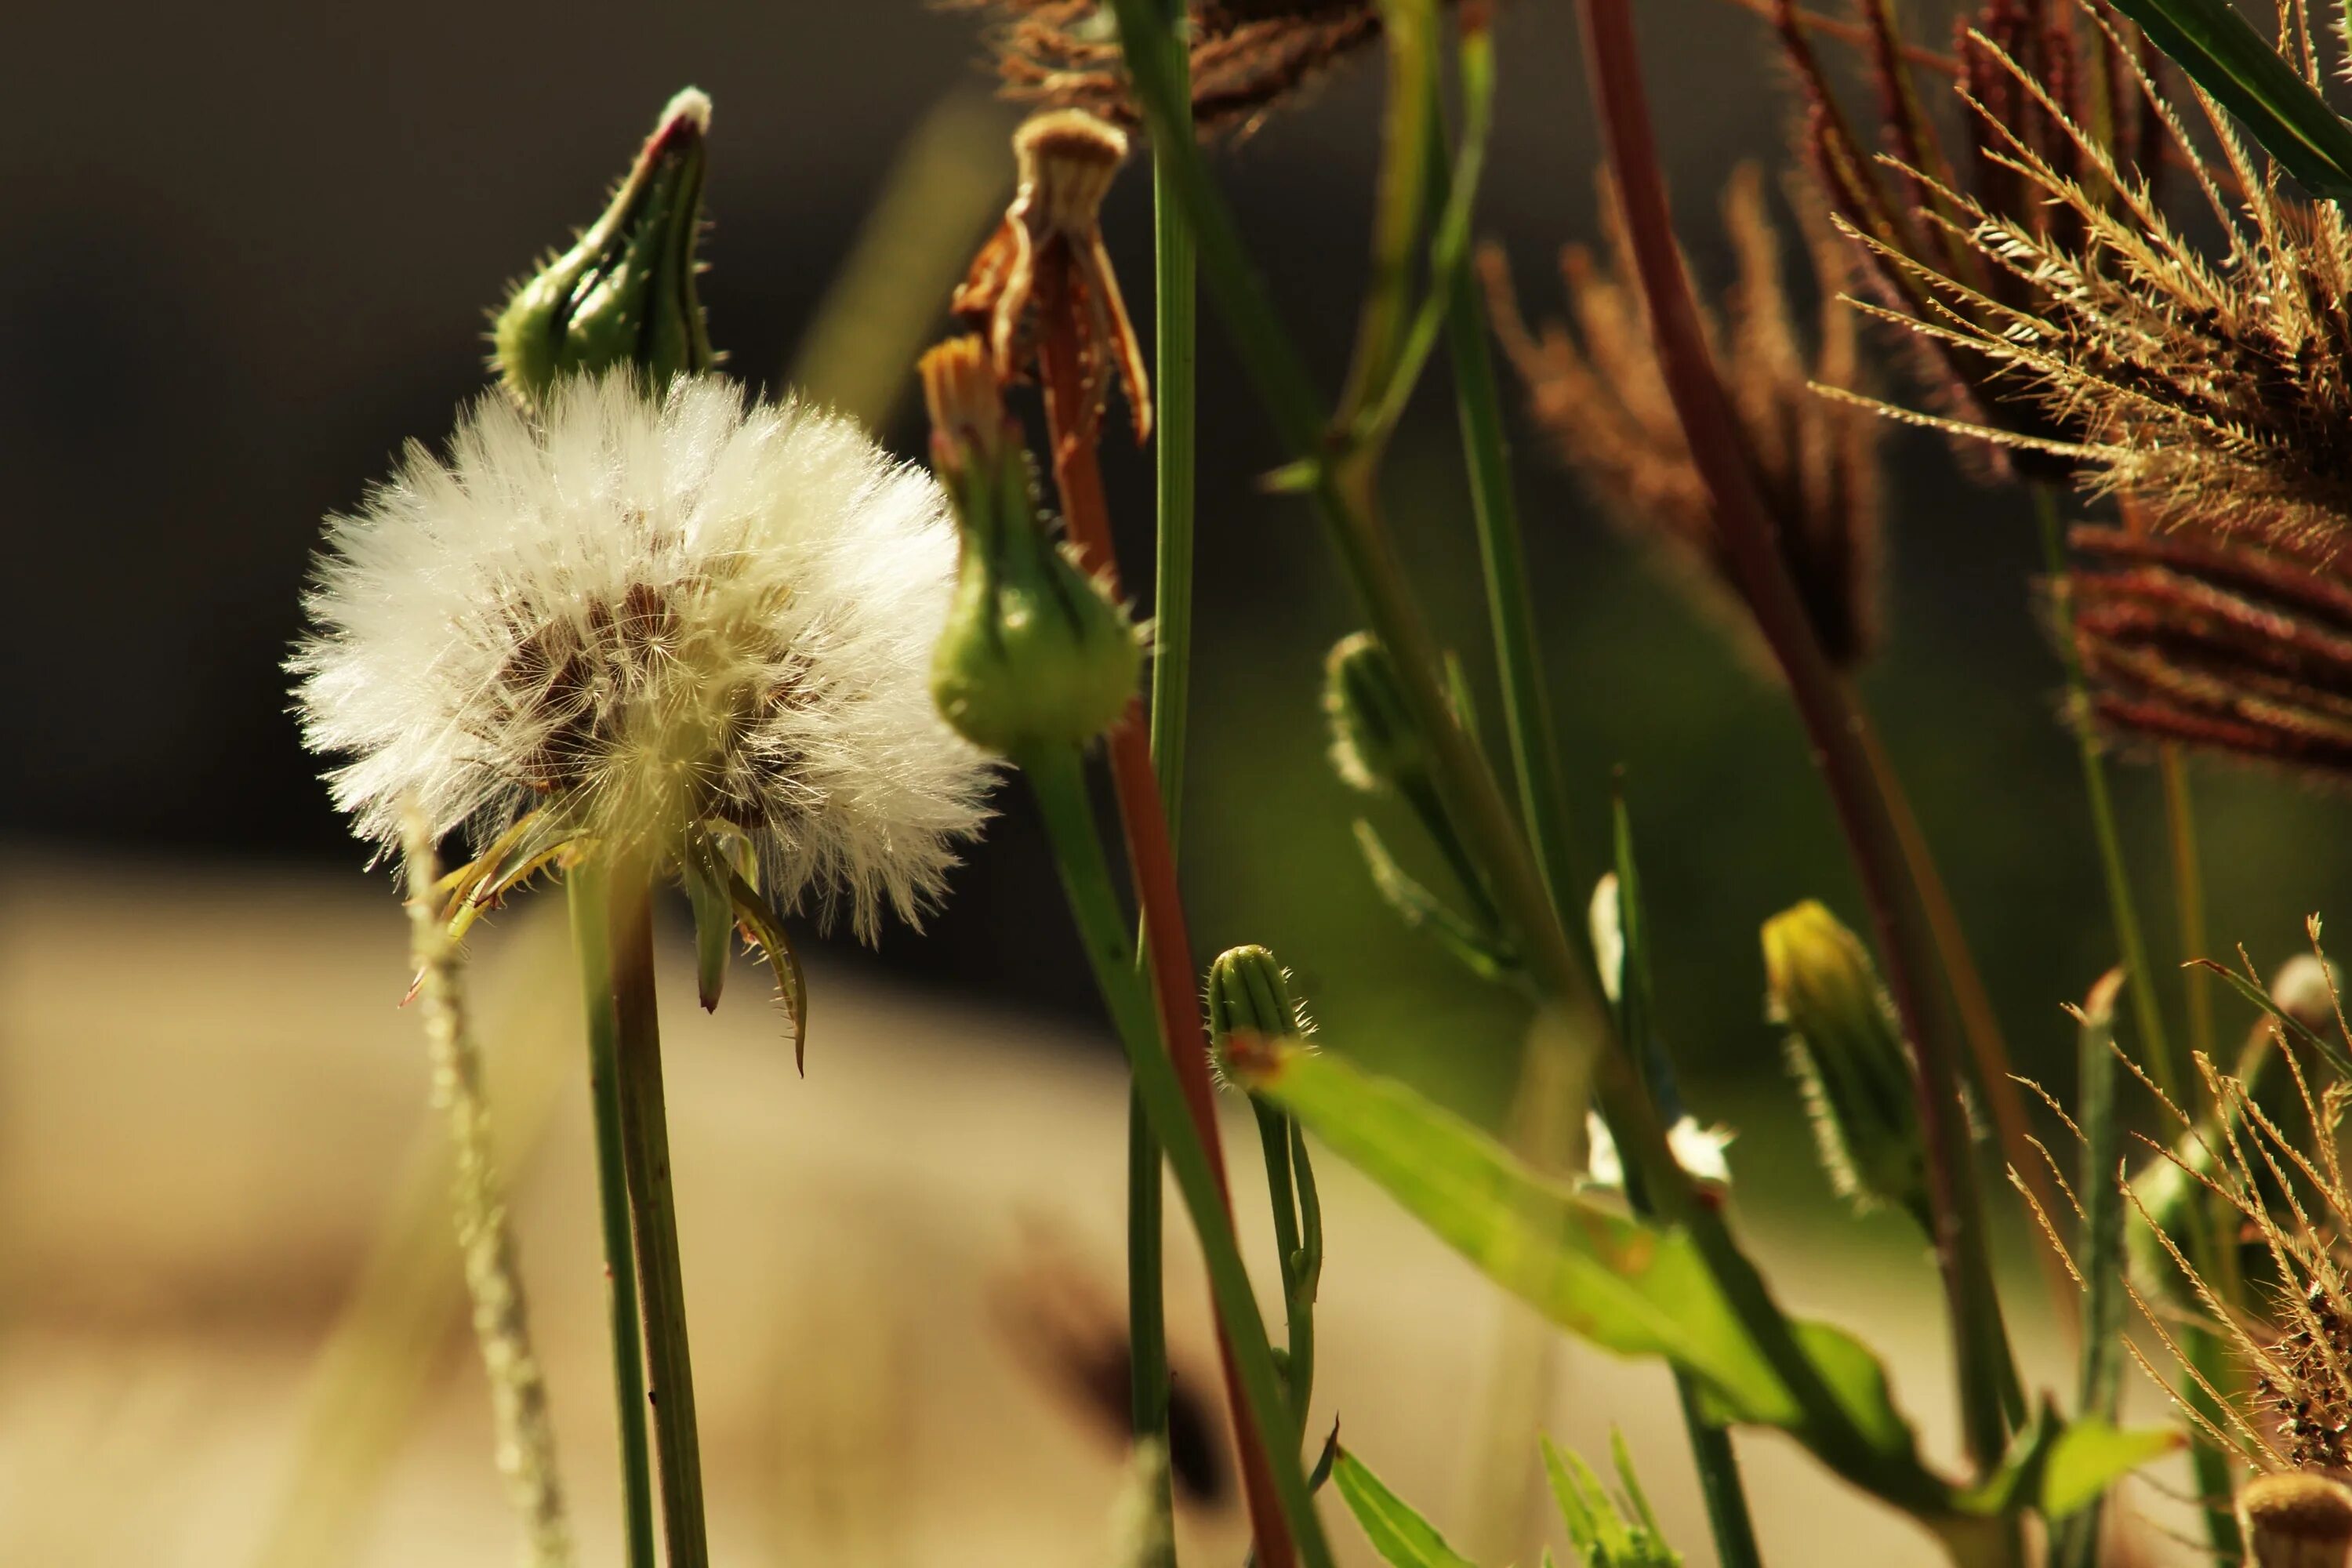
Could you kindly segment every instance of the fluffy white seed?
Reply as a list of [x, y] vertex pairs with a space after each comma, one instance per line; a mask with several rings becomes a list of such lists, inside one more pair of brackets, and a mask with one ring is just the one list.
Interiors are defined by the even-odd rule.
[[990, 766], [936, 717], [927, 668], [950, 594], [956, 542], [943, 496], [926, 472], [893, 462], [851, 423], [797, 402], [748, 406], [735, 384], [717, 377], [681, 378], [658, 400], [622, 374], [561, 385], [535, 421], [492, 395], [467, 409], [444, 458], [415, 444], [356, 515], [333, 519], [308, 605], [314, 627], [290, 661], [308, 744], [352, 759], [327, 776], [361, 837], [396, 846], [404, 802], [414, 801], [437, 834], [466, 826], [480, 842], [535, 806], [605, 848], [662, 858], [697, 824], [732, 825], [759, 850], [768, 892], [780, 906], [847, 914], [869, 941], [885, 909], [911, 920], [938, 895], [955, 845], [981, 823]]

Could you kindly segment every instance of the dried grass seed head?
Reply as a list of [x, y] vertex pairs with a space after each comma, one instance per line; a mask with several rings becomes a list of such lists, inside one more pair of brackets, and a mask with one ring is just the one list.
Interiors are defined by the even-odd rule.
[[[1190, 68], [1193, 120], [1202, 135], [1249, 132], [1276, 109], [1294, 104], [1339, 65], [1365, 52], [1383, 36], [1381, 8], [1375, 0], [1193, 0], [1189, 11]], [[958, 8], [981, 11], [992, 18], [990, 44], [1006, 98], [1045, 108], [1079, 109], [1118, 124], [1134, 128], [1141, 118], [1128, 87], [1112, 11], [1099, 0], [947, 0]]]
[[538, 422], [493, 395], [467, 409], [444, 457], [415, 445], [357, 514], [333, 519], [308, 605], [312, 626], [291, 662], [308, 744], [348, 758], [328, 779], [361, 837], [395, 845], [404, 803], [414, 801], [437, 836], [463, 826], [484, 843], [537, 807], [557, 841], [666, 863], [690, 832], [715, 829], [757, 852], [764, 889], [776, 907], [843, 914], [870, 940], [885, 910], [910, 920], [940, 894], [957, 844], [980, 826], [991, 769], [932, 712], [925, 672], [950, 598], [955, 544], [940, 490], [922, 471], [893, 462], [852, 424], [798, 402], [751, 405], [726, 380], [682, 377], [656, 398], [627, 371], [558, 384]]
[[[1738, 275], [1708, 333], [1776, 529], [1781, 552], [1825, 652], [1839, 668], [1854, 668], [1875, 648], [1880, 619], [1879, 430], [1863, 410], [1817, 395], [1814, 383], [1853, 387], [1860, 377], [1855, 321], [1835, 299], [1849, 271], [1846, 248], [1809, 204], [1800, 203], [1821, 310], [1815, 347], [1809, 358], [1782, 272], [1780, 238], [1768, 214], [1761, 173], [1750, 165], [1735, 173], [1722, 207]], [[1533, 416], [1565, 461], [1636, 536], [1657, 542], [1705, 603], [1748, 636], [1709, 499], [1666, 386], [1612, 189], [1601, 186], [1610, 254], [1605, 264], [1582, 246], [1567, 247], [1561, 259], [1572, 325], [1550, 321], [1532, 331], [1520, 314], [1501, 255], [1490, 248], [1481, 258], [1499, 339], [1525, 384]]]

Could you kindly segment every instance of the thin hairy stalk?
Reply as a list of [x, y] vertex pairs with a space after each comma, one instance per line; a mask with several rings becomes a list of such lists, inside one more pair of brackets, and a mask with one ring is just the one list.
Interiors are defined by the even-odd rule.
[[1332, 1568], [1333, 1559], [1314, 1508], [1296, 1443], [1270, 1440], [1294, 1431], [1287, 1393], [1277, 1369], [1233, 1230], [1212, 1106], [1193, 1089], [1192, 1075], [1164, 1047], [1153, 987], [1132, 965], [1131, 929], [1118, 903], [1077, 752], [1056, 749], [1015, 758], [1034, 794], [1083, 946], [1129, 1060], [1137, 1092], [1142, 1097], [1201, 1244], [1220, 1328], [1219, 1336], [1237, 1435], [1267, 1471], [1283, 1529], [1257, 1531], [1257, 1563], [1268, 1565], [1303, 1561], [1307, 1568]]
[[[1996, 1013], [1957, 911], [1899, 776], [1858, 693], [1849, 686], [1848, 700], [1856, 722], [1856, 731], [1888, 810], [1906, 862], [1919, 891], [1923, 910], [1960, 1019], [1961, 1030], [1976, 1068], [1977, 1086], [1991, 1112], [2004, 1161], [2023, 1180], [2032, 1199], [2047, 1213], [2058, 1213], [2059, 1197], [2047, 1164], [2034, 1152], [2021, 1098]], [[2053, 1248], [2037, 1247], [2036, 1252], [2060, 1321], [2074, 1325], [2075, 1293], [2062, 1259]]]
[[[1140, 909], [1140, 943], [1166, 1053], [1176, 1065], [1202, 1142], [1211, 1150], [1220, 1191], [1224, 1187], [1223, 1163], [1216, 1139], [1208, 1041], [1198, 1008], [1198, 984], [1179, 892], [1169, 823], [1139, 699], [1106, 738], [1106, 750]], [[1038, 362], [1046, 410], [1048, 439], [1066, 527], [1084, 569], [1118, 587], [1119, 578], [1096, 441], [1098, 424], [1085, 359], [1081, 310], [1065, 296], [1063, 279], [1051, 268], [1040, 277]], [[1293, 1561], [1260, 1432], [1242, 1417], [1228, 1354], [1227, 1368], [1243, 1479], [1260, 1564], [1282, 1568]]]
[[1827, 1463], [1889, 1500], [1932, 1515], [1942, 1507], [1938, 1486], [1922, 1470], [1891, 1473], [1814, 1368], [1754, 1267], [1671, 1155], [1662, 1123], [1630, 1057], [1602, 1012], [1577, 940], [1551, 908], [1538, 871], [1501, 788], [1444, 690], [1439, 650], [1365, 481], [1342, 482], [1324, 466], [1324, 423], [1312, 381], [1244, 247], [1237, 225], [1183, 132], [1181, 99], [1171, 85], [1165, 43], [1150, 26], [1144, 0], [1113, 0], [1136, 91], [1157, 143], [1170, 147], [1171, 183], [1193, 224], [1202, 278], [1252, 386], [1281, 442], [1309, 482], [1310, 495], [1362, 605], [1369, 626], [1394, 657], [1408, 711], [1432, 748], [1432, 768], [1474, 854], [1491, 873], [1497, 907], [1524, 939], [1531, 976], [1562, 1008], [1569, 1026], [1594, 1044], [1595, 1092], [1619, 1129], [1621, 1152], [1651, 1180], [1661, 1215], [1686, 1226], [1742, 1322], [1806, 1416], [1809, 1440]]
[[650, 1378], [646, 1399], [651, 1410], [661, 1497], [666, 1568], [708, 1568], [709, 1557], [656, 1007], [649, 880], [642, 869], [624, 868], [609, 883], [607, 919], [621, 1122], [632, 1234], [639, 1264], [638, 1295]]
[[2006, 1447], [2012, 1410], [2021, 1405], [1990, 1273], [1965, 1125], [1959, 1117], [1958, 1078], [1940, 1007], [1927, 986], [1936, 963], [1917, 888], [1908, 873], [1893, 820], [1856, 735], [1848, 696], [1822, 654], [1780, 553], [1729, 399], [1717, 375], [1674, 237], [1627, 0], [1585, 0], [1588, 75], [1604, 120], [1606, 141], [1665, 380], [1715, 510], [1725, 550], [1753, 618], [1785, 676], [1860, 875], [1894, 999], [1918, 1058], [1918, 1107], [1930, 1177], [1934, 1247], [1952, 1336], [1966, 1441], [1979, 1472], [1990, 1473]]
[[[1157, 511], [1153, 660], [1150, 700], [1150, 749], [1163, 799], [1171, 856], [1180, 842], [1192, 617], [1197, 342], [1194, 266], [1189, 225], [1166, 188], [1164, 157], [1154, 148], [1155, 470]], [[1132, 1432], [1137, 1443], [1167, 1443], [1171, 1387], [1164, 1311], [1162, 1153], [1139, 1089], [1130, 1093], [1128, 1238]], [[1161, 1527], [1144, 1533], [1155, 1543], [1153, 1559], [1138, 1568], [1174, 1568], [1171, 1483], [1163, 1472], [1150, 1501]], [[1165, 23], [1180, 34], [1187, 20], [1183, 0], [1171, 0]], [[1147, 933], [1138, 931], [1137, 963], [1149, 964]]]
[[617, 1045], [618, 1029], [607, 937], [609, 893], [605, 871], [591, 860], [567, 870], [565, 883], [588, 1033], [590, 1095], [593, 1111], [600, 1215], [624, 1498], [626, 1568], [655, 1568], [655, 1508], [653, 1473], [646, 1420], [645, 1370], [639, 1325], [636, 1256], [631, 1228], [620, 1099]]
[[417, 994], [429, 1047], [434, 1101], [447, 1121], [453, 1153], [452, 1205], [478, 1342], [492, 1396], [498, 1464], [525, 1529], [528, 1561], [535, 1568], [555, 1568], [572, 1559], [572, 1546], [543, 1373], [533, 1347], [517, 1249], [497, 1172], [480, 1050], [471, 1032], [463, 983], [463, 961], [438, 910], [436, 885], [439, 874], [432, 836], [421, 818], [411, 815], [405, 841], [413, 961], [418, 975]]
[[[2193, 1079], [2189, 1067], [2174, 1056], [2164, 1024], [2103, 757], [2088, 723], [2089, 697], [2080, 656], [2074, 640], [2068, 574], [2059, 498], [2053, 487], [2039, 483], [2032, 488], [2053, 599], [2051, 606], [2086, 795], [2117, 945], [2141, 1046], [2139, 1058], [2161, 1096], [2179, 1106]], [[2228, 1500], [2234, 1491], [2231, 1460], [2205, 1433], [2192, 1426], [2189, 1436], [2192, 1469], [2203, 1505], [2208, 1540], [2218, 1556], [2233, 1561], [2239, 1551], [2239, 1531]], [[2192, 1363], [2176, 1393], [2191, 1409], [2205, 1413], [2214, 1403], [2206, 1388], [2230, 1388], [2235, 1377], [2217, 1337], [2190, 1325], [2180, 1332], [2184, 1353]], [[2196, 1193], [2185, 1205], [2188, 1255], [2200, 1277], [2217, 1287], [2223, 1279], [2211, 1205]]]

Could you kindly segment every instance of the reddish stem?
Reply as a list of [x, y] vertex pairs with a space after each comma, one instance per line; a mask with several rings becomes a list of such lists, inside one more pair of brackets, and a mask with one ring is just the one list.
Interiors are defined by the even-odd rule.
[[[1147, 722], [1139, 697], [1106, 738], [1108, 761], [1142, 920], [1146, 953], [1160, 1014], [1162, 1042], [1176, 1069], [1190, 1113], [1231, 1218], [1231, 1201], [1215, 1112], [1208, 1039], [1196, 999], [1199, 992], [1160, 789], [1151, 758]], [[1095, 384], [1088, 374], [1085, 310], [1062, 268], [1041, 258], [1034, 295], [1040, 329], [1037, 356], [1046, 410], [1053, 467], [1066, 528], [1084, 569], [1107, 580], [1117, 593], [1118, 575], [1097, 447], [1100, 420]], [[1218, 1338], [1222, 1370], [1258, 1563], [1264, 1568], [1292, 1568], [1297, 1560], [1273, 1483], [1265, 1440], [1250, 1418], [1237, 1369], [1220, 1314]]]

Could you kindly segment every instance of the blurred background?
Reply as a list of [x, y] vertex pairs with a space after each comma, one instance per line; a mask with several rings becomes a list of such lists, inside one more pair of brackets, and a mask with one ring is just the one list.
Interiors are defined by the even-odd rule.
[[[160, 6], [19, 8], [0, 77], [17, 132], [0, 151], [0, 464], [9, 500], [12, 740], [0, 759], [0, 1562], [34, 1563], [286, 1561], [501, 1560], [476, 1375], [429, 1279], [430, 1156], [393, 890], [331, 811], [288, 712], [285, 658], [319, 525], [483, 388], [483, 314], [544, 248], [592, 216], [669, 93], [697, 84], [715, 100], [705, 303], [735, 374], [773, 390], [814, 365], [904, 454], [921, 451], [903, 362], [858, 357], [866, 312], [936, 298], [1009, 186], [1008, 112], [990, 103], [975, 18], [903, 0], [731, 5]], [[869, 952], [811, 935], [818, 1016], [806, 1082], [793, 1080], [756, 1005], [673, 1024], [681, 1163], [705, 1380], [720, 1384], [716, 1494], [735, 1561], [1090, 1562], [1117, 1478], [988, 1305], [1043, 1268], [1018, 1209], [1115, 1283], [1118, 1077], [1035, 829], [1011, 791], [938, 918]], [[1519, 480], [1580, 836], [1599, 868], [1612, 770], [1623, 770], [1654, 921], [1664, 1022], [1699, 1111], [1735, 1124], [1740, 1200], [1771, 1246], [1897, 1264], [1859, 1298], [1831, 1276], [1792, 1293], [1916, 1323], [1929, 1283], [1893, 1228], [1832, 1226], [1760, 1005], [1759, 921], [1810, 895], [1861, 923], [1852, 878], [1787, 704], [1589, 505], [1522, 423]], [[1365, 885], [1317, 710], [1321, 651], [1356, 624], [1311, 517], [1255, 482], [1278, 457], [1211, 321], [1202, 349], [1200, 626], [1184, 873], [1199, 949], [1264, 941], [1292, 965], [1329, 1043], [1490, 1121], [1501, 1114], [1526, 1018], [1399, 930]], [[2032, 604], [2036, 543], [2021, 496], [1967, 481], [1935, 438], [1888, 437], [1889, 641], [1864, 682], [1968, 922], [2021, 1069], [2065, 1090], [2074, 1036], [2060, 1010], [2113, 960], [2072, 743], [2054, 722], [2056, 672]], [[518, 1083], [508, 1139], [595, 1562], [611, 1561], [578, 1087], [568, 1079], [561, 941], [526, 900], [474, 944], [511, 1027], [490, 1045]], [[1363, 1197], [1332, 1247], [1333, 1385], [1442, 1518], [1460, 1480], [1495, 1304], [1437, 1251]], [[1216, 158], [1277, 299], [1336, 387], [1360, 282], [1380, 79], [1367, 60]], [[1568, 7], [1507, 7], [1498, 123], [1480, 228], [1508, 250], [1530, 315], [1558, 313], [1557, 247], [1596, 237], [1593, 139]], [[1721, 0], [1647, 0], [1641, 13], [1685, 240], [1702, 279], [1727, 280], [1717, 193], [1739, 159], [1780, 165], [1789, 108], [1758, 22]], [[2213, 933], [2270, 968], [2346, 883], [2343, 804], [2258, 774], [2198, 771]], [[1498, 723], [1443, 364], [1395, 446], [1389, 498], [1412, 569]], [[323, 1344], [350, 1363], [437, 1368], [355, 1455], [318, 1440]], [[2154, 775], [2126, 764], [2116, 777], [2159, 953], [2173, 960]], [[1613, 1387], [1662, 1435], [1662, 1384], [1582, 1358], [1570, 1435], [1597, 1443]], [[1149, 316], [1150, 182], [1131, 171], [1105, 220], [1134, 309]], [[1113, 452], [1113, 502], [1138, 592], [1148, 588], [1149, 458]], [[1937, 1348], [1925, 1339], [1906, 1392], [1936, 1425]], [[1802, 1541], [1819, 1497], [1796, 1487], [1773, 1503], [1783, 1540]], [[860, 1535], [900, 1492], [929, 1498], [889, 1541]], [[354, 1304], [410, 1324], [411, 1350], [352, 1329]], [[944, 1301], [935, 1313], [877, 1328], [873, 1298]], [[987, 1350], [997, 1380], [936, 1394]], [[1663, 1436], [1659, 1490], [1688, 1496]], [[1938, 0], [1913, 6], [1926, 37], [1946, 36]]]

